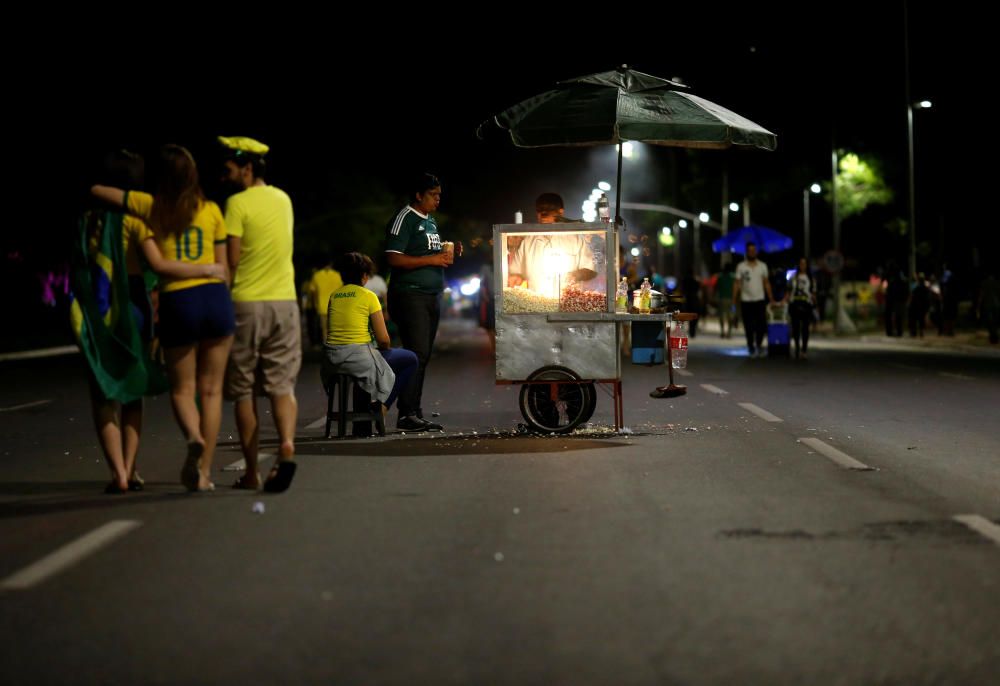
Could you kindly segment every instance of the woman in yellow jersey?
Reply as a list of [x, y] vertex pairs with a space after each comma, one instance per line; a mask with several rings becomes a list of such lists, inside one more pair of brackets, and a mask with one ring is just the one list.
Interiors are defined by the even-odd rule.
[[[232, 304], [225, 279], [205, 278], [168, 279], [162, 287], [159, 302], [160, 338], [165, 354], [170, 380], [173, 411], [188, 443], [187, 456], [181, 472], [181, 482], [191, 491], [213, 490], [210, 474], [221, 418], [222, 382], [235, 324]], [[129, 213], [142, 218], [150, 224], [157, 245], [166, 258], [194, 265], [226, 264], [226, 230], [221, 212], [216, 204], [205, 199], [199, 183], [196, 164], [190, 153], [180, 146], [168, 145], [161, 149], [154, 181], [155, 195], [96, 186], [92, 192], [101, 198], [125, 207]], [[200, 398], [201, 410], [196, 402], [196, 393]]]
[[[132, 326], [136, 328], [144, 349], [149, 345], [153, 328], [152, 311], [140, 261], [140, 254], [157, 274], [168, 278], [225, 277], [225, 269], [220, 264], [198, 265], [165, 260], [152, 238], [150, 229], [140, 219], [94, 208], [86, 212], [81, 226], [86, 244], [86, 262], [91, 272], [100, 275], [99, 279], [74, 285], [75, 300], [71, 318], [81, 320], [74, 328], [82, 333], [86, 318], [86, 326], [113, 326], [111, 321], [90, 321], [89, 314], [107, 317], [110, 313], [115, 281], [126, 278]], [[88, 355], [93, 420], [112, 478], [104, 492], [117, 494], [132, 490], [142, 490], [144, 483], [136, 469], [143, 410], [142, 394], [149, 393], [148, 378], [144, 376], [141, 389], [122, 376], [129, 368], [106, 363], [98, 356]], [[140, 156], [121, 150], [109, 154], [104, 161], [104, 179], [107, 183], [132, 186], [141, 184], [143, 162]], [[120, 231], [122, 264], [108, 264], [110, 258], [101, 248], [106, 239], [117, 240], [116, 236], [104, 236], [106, 231]], [[81, 301], [77, 288], [89, 286], [95, 289], [97, 310], [90, 311]], [[147, 349], [135, 352], [140, 356], [149, 354]]]
[[374, 270], [373, 262], [368, 256], [355, 252], [344, 255], [338, 262], [337, 267], [344, 284], [329, 297], [327, 312], [328, 332], [324, 348], [323, 375], [348, 374], [358, 379], [359, 385], [371, 396], [373, 404], [380, 403], [387, 410], [417, 368], [418, 360], [413, 352], [400, 348], [392, 349], [378, 297], [364, 287]]

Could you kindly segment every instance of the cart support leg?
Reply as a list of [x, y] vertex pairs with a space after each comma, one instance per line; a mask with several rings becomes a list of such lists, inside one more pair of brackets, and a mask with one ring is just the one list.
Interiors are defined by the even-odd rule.
[[615, 416], [615, 428], [618, 433], [624, 428], [623, 411], [622, 384], [621, 380], [616, 380], [614, 383], [614, 394]]

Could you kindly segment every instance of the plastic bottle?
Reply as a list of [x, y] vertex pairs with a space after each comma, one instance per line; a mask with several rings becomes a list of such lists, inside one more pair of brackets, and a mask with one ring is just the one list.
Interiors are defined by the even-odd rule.
[[687, 327], [685, 322], [675, 321], [670, 331], [669, 340], [672, 367], [676, 369], [685, 368], [687, 363], [687, 354], [688, 346]]
[[648, 278], [644, 278], [642, 285], [640, 287], [640, 299], [639, 314], [649, 314], [651, 309], [651, 293], [652, 287]]
[[628, 313], [628, 285], [626, 277], [623, 276], [617, 287], [615, 303], [615, 313]]
[[608, 199], [606, 194], [602, 193], [597, 203], [598, 217], [599, 215], [600, 220], [606, 223], [610, 222], [610, 208]]

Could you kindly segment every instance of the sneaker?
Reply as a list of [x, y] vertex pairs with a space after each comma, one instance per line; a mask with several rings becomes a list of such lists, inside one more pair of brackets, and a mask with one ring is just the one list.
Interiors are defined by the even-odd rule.
[[398, 419], [396, 426], [396, 430], [407, 432], [421, 432], [426, 431], [430, 428], [428, 423], [414, 415], [409, 415]]

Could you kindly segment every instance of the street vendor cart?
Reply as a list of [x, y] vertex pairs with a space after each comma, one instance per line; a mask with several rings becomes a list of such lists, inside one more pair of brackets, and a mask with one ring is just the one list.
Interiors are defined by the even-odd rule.
[[520, 384], [519, 407], [529, 427], [542, 433], [566, 433], [588, 421], [595, 410], [598, 385], [613, 398], [615, 430], [624, 428], [620, 356], [622, 327], [634, 321], [661, 322], [667, 327], [673, 319], [692, 319], [665, 311], [646, 314], [615, 312], [618, 242], [617, 233], [610, 223], [568, 223], [560, 224], [502, 224], [493, 227], [494, 263], [494, 292], [496, 296], [496, 384]]

